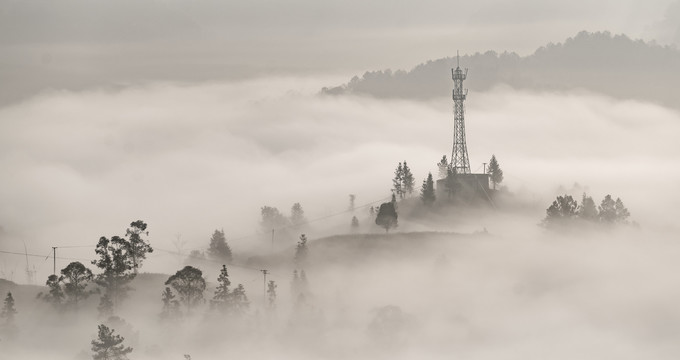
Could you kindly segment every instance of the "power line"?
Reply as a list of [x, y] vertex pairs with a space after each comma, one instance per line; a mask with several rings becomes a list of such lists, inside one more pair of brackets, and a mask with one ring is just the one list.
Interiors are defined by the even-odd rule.
[[[35, 257], [45, 258], [49, 258], [51, 256], [49, 255], [30, 254], [24, 253], [12, 252], [8, 251], [0, 250], [0, 253], [7, 254], [17, 255]], [[91, 259], [76, 258], [62, 257], [56, 257], [56, 259], [67, 260], [69, 260], [90, 261]]]

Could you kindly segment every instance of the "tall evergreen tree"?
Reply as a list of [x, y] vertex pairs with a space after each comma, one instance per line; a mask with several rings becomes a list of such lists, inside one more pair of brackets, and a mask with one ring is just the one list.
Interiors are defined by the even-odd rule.
[[602, 201], [599, 207], [599, 217], [601, 222], [608, 223], [615, 223], [617, 219], [616, 208], [616, 201], [612, 199], [611, 195], [607, 194]]
[[231, 297], [232, 295], [232, 313], [238, 316], [245, 314], [249, 307], [249, 301], [246, 294], [243, 284], [238, 284], [236, 288], [232, 292]]
[[0, 319], [2, 319], [2, 323], [0, 325], [0, 332], [5, 336], [10, 339], [14, 338], [18, 332], [18, 328], [15, 323], [15, 317], [18, 312], [15, 307], [15, 302], [11, 292], [8, 292], [4, 300], [2, 309], [0, 312]]
[[398, 226], [398, 216], [394, 205], [392, 202], [382, 203], [381, 205], [376, 218], [375, 223], [385, 229], [387, 233], [390, 229]]
[[295, 203], [291, 208], [291, 213], [290, 220], [291, 224], [295, 226], [299, 226], [305, 224], [307, 221], [305, 216], [304, 211], [300, 203]]
[[402, 189], [403, 189], [402, 198], [403, 198], [405, 194], [409, 194], [410, 195], [413, 193], [415, 184], [415, 179], [409, 167], [408, 166], [406, 161], [404, 161], [403, 164], [403, 173], [402, 182], [403, 180]]
[[267, 290], [268, 306], [270, 310], [274, 310], [276, 307], [276, 302], [277, 294], [276, 290], [277, 286], [274, 280], [270, 280], [267, 285]]
[[592, 221], [596, 221], [598, 218], [598, 213], [596, 205], [592, 197], [586, 195], [585, 191], [582, 196], [582, 201], [578, 209], [578, 217], [584, 220]]
[[181, 302], [185, 304], [187, 309], [187, 313], [190, 313], [192, 308], [199, 304], [203, 298], [203, 294], [206, 288], [206, 282], [202, 275], [202, 271], [191, 266], [186, 266], [181, 270], [177, 271], [174, 275], [170, 276], [165, 283], [165, 285], [170, 285], [178, 293]]
[[447, 177], [449, 166], [450, 168], [446, 155], [443, 155], [443, 156], [439, 163], [437, 163], [438, 171], [438, 179], [444, 179]]
[[208, 249], [208, 253], [210, 257], [214, 260], [226, 263], [231, 263], [232, 259], [232, 251], [227, 242], [224, 230], [215, 230], [210, 240], [210, 244]]
[[397, 168], [395, 171], [395, 176], [393, 180], [393, 195], [398, 196], [403, 199], [404, 188], [403, 187], [403, 182], [404, 172], [401, 161], [400, 161]]
[[496, 189], [496, 185], [501, 183], [503, 180], [503, 172], [500, 167], [496, 158], [493, 154], [491, 159], [490, 159], [488, 171], [489, 176], [493, 184], [494, 191]]
[[456, 169], [450, 166], [447, 170], [447, 175], [444, 183], [447, 193], [449, 200], [451, 200], [458, 189], [459, 185], [457, 175]]
[[307, 237], [303, 233], [300, 237], [300, 241], [298, 241], [295, 254], [294, 259], [295, 264], [299, 267], [305, 267], [308, 257]]
[[141, 220], [138, 220], [131, 223], [129, 228], [126, 231], [127, 242], [125, 243], [128, 248], [127, 252], [132, 261], [134, 273], [137, 273], [138, 270], [142, 265], [143, 260], [146, 259], [146, 253], [153, 253], [153, 248], [149, 245], [151, 244], [140, 236], [144, 235], [148, 235], [147, 224]]
[[224, 313], [228, 312], [231, 305], [232, 300], [232, 296], [230, 288], [231, 283], [229, 279], [229, 275], [227, 270], [226, 265], [223, 265], [217, 280], [218, 282], [213, 298], [211, 302], [214, 308]]
[[161, 298], [163, 305], [162, 310], [160, 315], [162, 319], [167, 320], [177, 319], [180, 315], [179, 308], [180, 304], [176, 297], [170, 288], [166, 286], [162, 294]]
[[114, 330], [101, 323], [98, 327], [98, 334], [97, 339], [91, 341], [94, 360], [126, 360], [129, 358], [126, 356], [134, 350], [130, 347], [123, 345], [124, 338], [119, 335], [114, 334]]
[[546, 210], [546, 217], [543, 221], [543, 224], [548, 227], [553, 227], [557, 225], [565, 225], [570, 223], [568, 222], [577, 216], [578, 202], [569, 195], [565, 195], [563, 196], [558, 196]]
[[60, 271], [62, 275], [60, 279], [64, 284], [64, 293], [66, 296], [66, 305], [74, 309], [77, 309], [80, 300], [86, 299], [92, 292], [85, 290], [94, 277], [92, 271], [79, 262], [72, 262]]
[[618, 223], [625, 223], [629, 222], [627, 220], [630, 215], [629, 211], [628, 210], [624, 205], [620, 198], [617, 198], [615, 204], [616, 218]]
[[424, 181], [421, 190], [421, 199], [425, 205], [430, 205], [434, 202], [436, 198], [435, 194], [433, 177], [431, 173], [428, 173], [428, 177]]

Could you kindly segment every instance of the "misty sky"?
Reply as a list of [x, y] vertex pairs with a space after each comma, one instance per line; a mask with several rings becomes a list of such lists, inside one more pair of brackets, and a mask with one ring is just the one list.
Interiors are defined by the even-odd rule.
[[[178, 232], [194, 247], [204, 246], [214, 228], [224, 228], [228, 238], [254, 235], [261, 205], [275, 206], [287, 214], [293, 202], [301, 202], [311, 219], [346, 209], [349, 193], [357, 194], [359, 205], [387, 197], [395, 164], [407, 159], [419, 184], [443, 154], [450, 155], [452, 123], [451, 103], [444, 100], [424, 102], [317, 96], [320, 88], [345, 82], [355, 73], [386, 68], [408, 68], [430, 59], [485, 50], [530, 52], [549, 42], [560, 42], [582, 30], [605, 30], [666, 44], [680, 44], [680, 1], [477, 1], [473, 2], [299, 1], [69, 1], [0, 1], [0, 227], [0, 248], [22, 252], [24, 240], [31, 252], [48, 254], [50, 246], [92, 244], [101, 236], [121, 235], [131, 220], [142, 219], [149, 222], [153, 243], [168, 248]], [[468, 105], [468, 140], [472, 169], [476, 172], [495, 152], [506, 174], [506, 185], [517, 191], [531, 191], [535, 200], [545, 204], [559, 185], [583, 184], [599, 199], [607, 193], [622, 197], [637, 220], [664, 228], [673, 227], [671, 204], [680, 200], [666, 191], [680, 180], [675, 134], [680, 133], [680, 115], [675, 111], [640, 101], [619, 101], [591, 93], [558, 94], [519, 92], [502, 87], [483, 94], [470, 94]], [[2, 270], [6, 274], [24, 266], [20, 259], [4, 256]], [[659, 210], [648, 203], [649, 194], [666, 197]], [[91, 257], [91, 250], [73, 251], [71, 256]], [[534, 226], [543, 214], [539, 213], [526, 224]], [[52, 270], [43, 262], [40, 276]]]

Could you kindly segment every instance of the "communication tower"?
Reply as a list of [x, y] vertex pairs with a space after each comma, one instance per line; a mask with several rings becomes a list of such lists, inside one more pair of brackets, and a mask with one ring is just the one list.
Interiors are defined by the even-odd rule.
[[454, 103], [454, 132], [453, 147], [451, 159], [451, 168], [455, 170], [458, 174], [471, 174], [470, 167], [466, 143], [464, 114], [465, 114], [464, 102], [467, 94], [467, 89], [463, 89], [463, 82], [467, 76], [468, 68], [463, 72], [459, 65], [459, 55], [457, 55], [457, 68], [452, 70], [452, 78], [454, 82], [454, 87], [452, 96]]

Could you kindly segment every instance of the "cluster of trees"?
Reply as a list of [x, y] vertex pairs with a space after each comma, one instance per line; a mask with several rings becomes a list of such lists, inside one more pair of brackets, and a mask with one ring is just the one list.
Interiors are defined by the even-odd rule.
[[620, 198], [613, 199], [611, 195], [606, 195], [598, 207], [595, 203], [595, 200], [583, 192], [581, 205], [570, 195], [566, 195], [558, 196], [546, 210], [546, 216], [542, 223], [545, 227], [553, 229], [569, 226], [573, 226], [576, 221], [584, 221], [592, 223], [606, 224], [610, 225], [619, 224], [627, 224], [630, 213]]
[[306, 224], [307, 220], [305, 216], [304, 209], [300, 203], [296, 203], [292, 205], [289, 218], [287, 217], [280, 212], [276, 207], [264, 206], [261, 209], [261, 220], [260, 224], [263, 231], [268, 232], [274, 229], [284, 228], [290, 226], [300, 226]]
[[408, 194], [409, 196], [414, 192], [415, 181], [414, 177], [406, 161], [404, 161], [402, 166], [401, 161], [395, 171], [395, 175], [393, 179], [393, 187], [392, 189], [393, 193], [401, 199], [404, 199]]
[[0, 334], [4, 338], [12, 339], [16, 336], [18, 332], [18, 328], [15, 323], [15, 317], [18, 312], [15, 307], [14, 299], [11, 292], [8, 292], [4, 300], [2, 310], [0, 310]]

